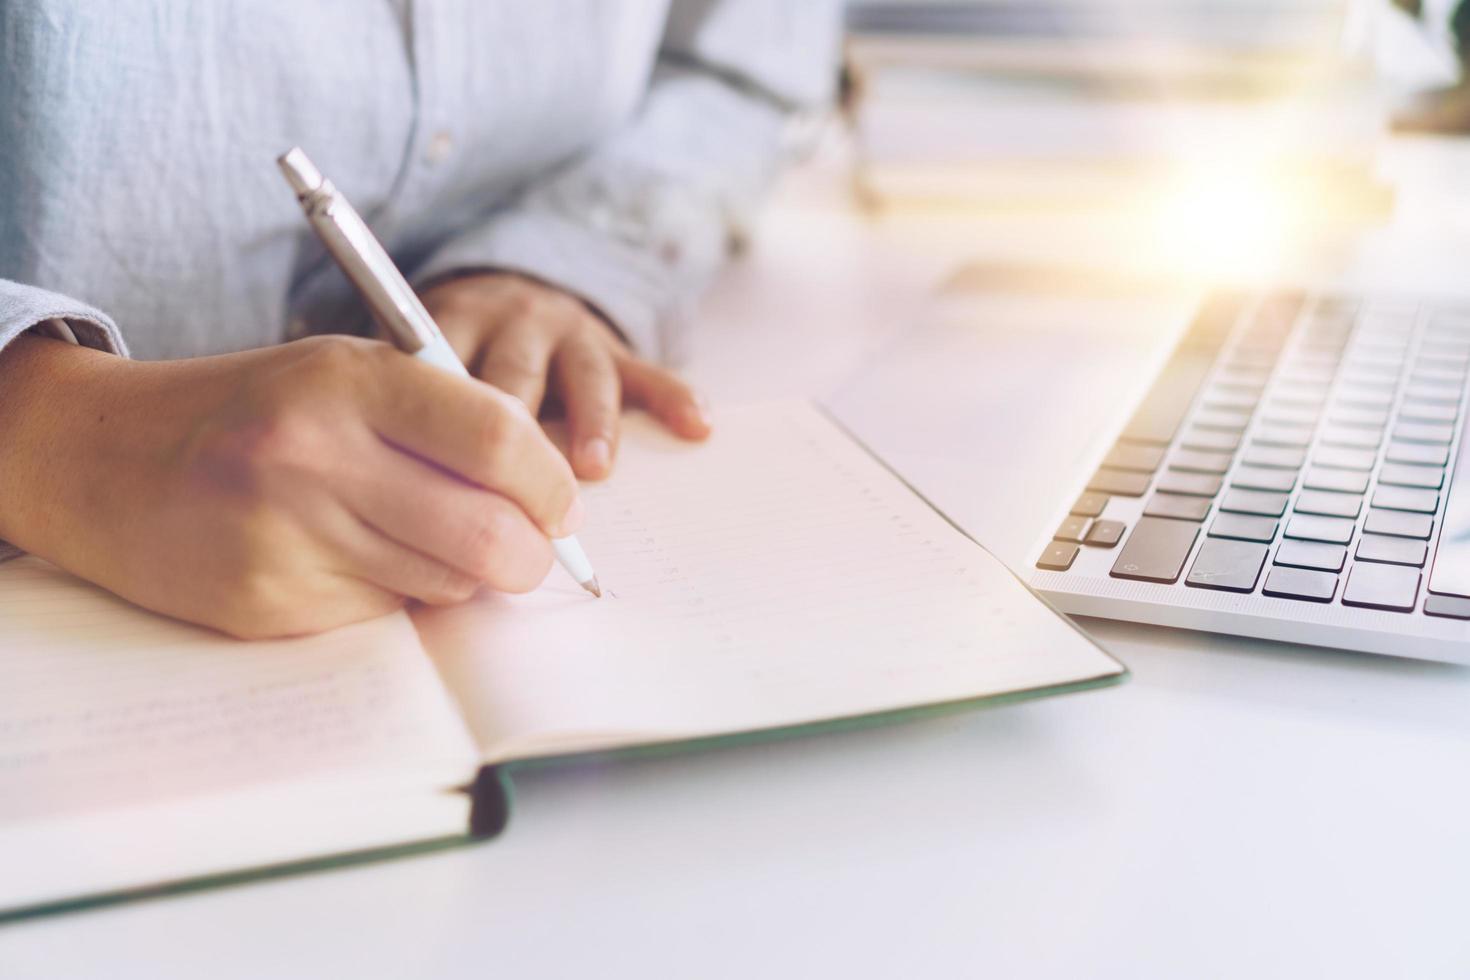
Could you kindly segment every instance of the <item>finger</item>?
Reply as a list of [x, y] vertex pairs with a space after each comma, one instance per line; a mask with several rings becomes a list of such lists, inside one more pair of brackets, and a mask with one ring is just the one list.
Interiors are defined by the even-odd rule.
[[463, 572], [392, 539], [364, 521], [350, 554], [363, 580], [399, 596], [434, 605], [451, 605], [467, 600], [479, 589], [481, 582]]
[[623, 389], [628, 403], [647, 409], [675, 434], [690, 440], [703, 440], [711, 432], [711, 424], [707, 413], [691, 388], [671, 373], [628, 355], [619, 361]]
[[581, 515], [572, 508], [578, 499], [578, 487], [569, 465], [519, 400], [479, 381], [451, 374], [385, 347], [382, 352], [370, 354], [376, 359], [366, 407], [368, 422], [384, 440], [484, 488], [497, 491], [517, 504], [545, 533], [557, 537], [573, 533]]
[[502, 592], [524, 592], [535, 588], [548, 573], [554, 557], [548, 538], [517, 505], [499, 494], [458, 481], [412, 457], [384, 446], [378, 459], [349, 478], [343, 492], [348, 505], [360, 520], [398, 545], [451, 570], [476, 585], [483, 583]]
[[534, 417], [539, 413], [545, 394], [549, 367], [558, 333], [537, 320], [521, 319], [513, 322], [495, 333], [486, 344], [475, 372], [481, 379], [520, 399]]
[[566, 410], [570, 441], [570, 457], [576, 476], [588, 479], [601, 479], [610, 473], [615, 450], [621, 401], [621, 386], [614, 356], [601, 339], [584, 333], [568, 337], [556, 352], [553, 368], [560, 397]]
[[447, 311], [431, 314], [441, 332], [461, 362], [474, 373], [484, 339], [477, 318]]

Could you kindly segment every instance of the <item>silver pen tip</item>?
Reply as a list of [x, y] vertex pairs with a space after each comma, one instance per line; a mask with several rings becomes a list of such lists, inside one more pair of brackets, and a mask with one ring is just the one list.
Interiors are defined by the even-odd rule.
[[595, 576], [586, 582], [580, 583], [584, 589], [595, 597], [601, 598], [603, 594], [598, 580]]
[[294, 147], [277, 159], [278, 166], [299, 198], [320, 188], [324, 181], [323, 176], [300, 147]]

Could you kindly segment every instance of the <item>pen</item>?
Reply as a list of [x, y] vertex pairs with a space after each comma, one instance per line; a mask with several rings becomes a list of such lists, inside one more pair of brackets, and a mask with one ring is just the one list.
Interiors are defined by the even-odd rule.
[[[360, 216], [333, 184], [323, 176], [299, 147], [293, 148], [276, 160], [318, 237], [359, 292], [395, 346], [405, 352], [449, 372], [468, 377], [467, 371], [412, 289]], [[558, 561], [585, 590], [598, 597], [602, 594], [595, 572], [575, 536], [550, 539]]]

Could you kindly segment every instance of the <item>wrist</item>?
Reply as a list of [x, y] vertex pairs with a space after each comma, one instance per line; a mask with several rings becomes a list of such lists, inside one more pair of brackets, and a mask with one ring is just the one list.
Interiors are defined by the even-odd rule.
[[132, 363], [122, 357], [33, 334], [21, 336], [0, 352], [0, 481], [0, 537], [17, 547], [68, 566], [87, 536], [85, 498], [103, 493], [104, 474], [98, 472], [110, 432], [116, 434], [116, 423], [109, 423], [108, 394]]

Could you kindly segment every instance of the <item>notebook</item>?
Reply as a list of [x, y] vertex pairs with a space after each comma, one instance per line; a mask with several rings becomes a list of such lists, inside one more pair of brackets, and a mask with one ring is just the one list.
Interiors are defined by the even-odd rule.
[[249, 644], [148, 613], [32, 557], [0, 567], [0, 915], [18, 915], [494, 836], [507, 823], [510, 776], [519, 767], [596, 753], [623, 753], [1087, 688], [1121, 680], [1126, 672], [813, 406], [781, 402], [724, 412], [706, 445], [682, 444], [642, 417], [629, 418], [614, 479], [584, 489], [590, 517], [580, 537], [596, 564], [607, 595], [593, 600], [558, 568], [528, 596], [485, 594], [457, 607], [414, 610], [307, 638]]

